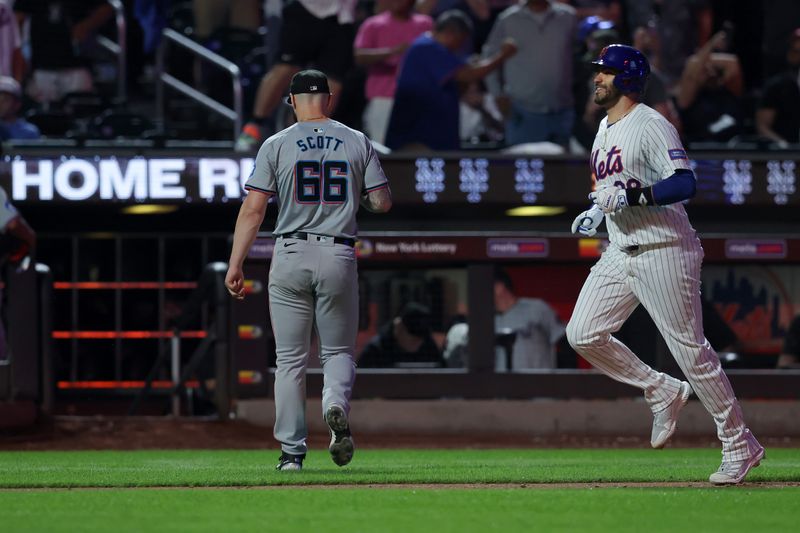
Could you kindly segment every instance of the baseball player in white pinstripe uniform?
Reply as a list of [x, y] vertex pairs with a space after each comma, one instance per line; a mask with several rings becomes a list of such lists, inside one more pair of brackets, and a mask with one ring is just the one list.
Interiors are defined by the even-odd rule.
[[305, 70], [296, 74], [291, 81], [289, 98], [299, 122], [265, 140], [258, 153], [253, 172], [245, 184], [248, 194], [242, 205], [236, 225], [226, 285], [232, 297], [244, 298], [243, 262], [263, 220], [269, 198], [276, 196], [280, 208], [275, 229], [276, 243], [270, 268], [268, 289], [271, 316], [276, 345], [277, 367], [275, 382], [276, 421], [273, 434], [281, 444], [282, 451], [277, 470], [300, 470], [306, 453], [305, 376], [312, 332], [318, 333], [324, 380], [322, 399], [323, 414], [332, 434], [328, 452], [339, 467], [348, 464], [353, 456], [354, 445], [348, 420], [350, 398], [355, 375], [354, 353], [358, 319], [358, 285], [355, 249], [356, 215], [359, 204], [373, 212], [387, 212], [392, 204], [387, 180], [370, 142], [365, 135], [327, 117], [330, 95], [327, 77], [321, 71]]
[[[571, 346], [591, 364], [614, 379], [641, 388], [654, 415], [651, 446], [661, 449], [674, 432], [679, 414], [693, 390], [715, 421], [722, 446], [722, 465], [708, 480], [716, 485], [740, 483], [751, 468], [758, 465], [766, 453], [745, 424], [740, 407], [718, 357], [704, 336], [701, 311], [700, 274], [703, 250], [681, 202], [695, 196], [695, 180], [685, 151], [673, 126], [657, 112], [638, 101], [650, 69], [647, 60], [637, 49], [622, 45], [605, 47], [596, 61], [595, 102], [607, 109], [592, 148], [591, 164], [597, 190], [589, 195], [594, 205], [575, 219], [571, 231], [591, 236], [605, 218], [610, 244], [590, 273], [582, 289], [566, 331]], [[613, 336], [640, 302], [648, 311], [689, 383], [650, 368]]]

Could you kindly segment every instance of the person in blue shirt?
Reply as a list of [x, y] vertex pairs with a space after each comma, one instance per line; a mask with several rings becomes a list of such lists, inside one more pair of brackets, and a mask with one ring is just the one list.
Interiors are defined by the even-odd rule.
[[402, 61], [398, 78], [394, 105], [387, 132], [386, 145], [393, 150], [404, 149], [458, 150], [460, 146], [459, 135], [459, 84], [480, 80], [499, 67], [518, 50], [512, 39], [504, 42], [496, 54], [471, 64], [457, 54], [472, 33], [472, 22], [463, 12], [456, 10], [444, 11], [437, 19], [433, 32], [422, 35], [412, 43]]
[[24, 119], [18, 117], [18, 113], [21, 106], [21, 88], [18, 82], [13, 78], [6, 76], [0, 76], [0, 141], [16, 139], [38, 139], [41, 135], [37, 127]]

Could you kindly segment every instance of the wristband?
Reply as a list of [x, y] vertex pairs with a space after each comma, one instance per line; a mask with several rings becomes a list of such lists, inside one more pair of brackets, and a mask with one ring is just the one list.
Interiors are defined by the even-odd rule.
[[626, 195], [628, 206], [634, 207], [637, 206], [653, 206], [657, 205], [653, 197], [652, 186], [641, 188], [632, 188], [626, 189]]

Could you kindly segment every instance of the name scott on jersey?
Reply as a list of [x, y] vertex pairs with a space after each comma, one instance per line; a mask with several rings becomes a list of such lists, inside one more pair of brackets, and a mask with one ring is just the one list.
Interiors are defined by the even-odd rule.
[[332, 148], [334, 151], [338, 149], [340, 145], [344, 143], [341, 139], [331, 136], [325, 136], [320, 135], [316, 136], [308, 136], [304, 139], [298, 140], [296, 143], [302, 153], [310, 149], [331, 149], [331, 143], [335, 143]]

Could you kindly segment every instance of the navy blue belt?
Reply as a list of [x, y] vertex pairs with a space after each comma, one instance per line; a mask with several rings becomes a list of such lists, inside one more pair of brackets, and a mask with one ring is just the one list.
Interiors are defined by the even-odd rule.
[[[314, 237], [324, 237], [304, 232], [293, 232], [286, 234], [281, 234], [280, 237], [285, 238], [307, 240]], [[334, 243], [338, 244], [342, 244], [350, 247], [354, 247], [356, 240], [351, 238], [337, 237], [333, 238]]]

